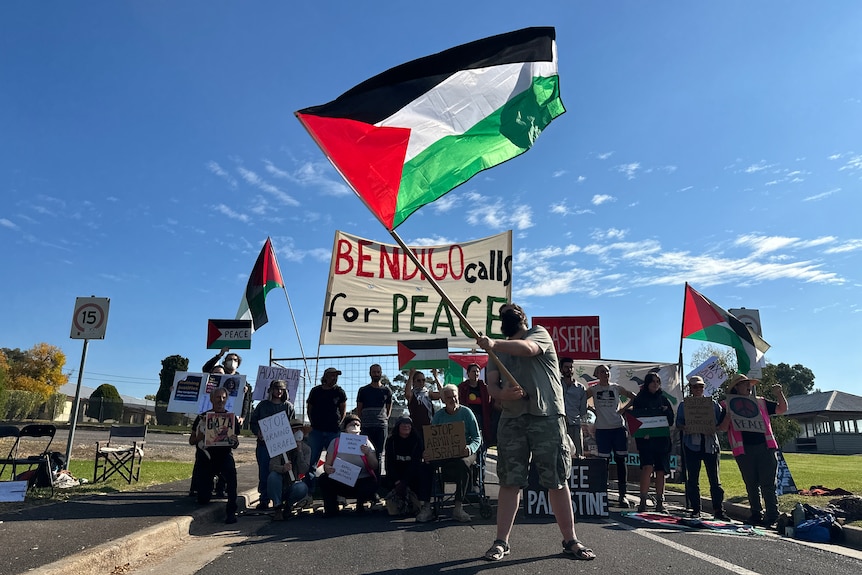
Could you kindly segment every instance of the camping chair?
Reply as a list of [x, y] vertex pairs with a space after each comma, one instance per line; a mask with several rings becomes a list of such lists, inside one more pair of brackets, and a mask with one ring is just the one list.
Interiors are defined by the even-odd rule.
[[143, 450], [146, 439], [147, 425], [123, 426], [111, 425], [108, 442], [96, 442], [94, 482], [103, 481], [118, 473], [130, 483], [139, 480], [140, 470], [143, 457]]
[[0, 427], [0, 438], [8, 438], [15, 437], [6, 458], [0, 460], [0, 478], [4, 475], [7, 466], [11, 466], [11, 480], [28, 480], [28, 488], [39, 487], [51, 487], [53, 492], [53, 477], [50, 458], [50, 446], [56, 433], [56, 426], [49, 424], [29, 424], [19, 430], [14, 426], [5, 425]]

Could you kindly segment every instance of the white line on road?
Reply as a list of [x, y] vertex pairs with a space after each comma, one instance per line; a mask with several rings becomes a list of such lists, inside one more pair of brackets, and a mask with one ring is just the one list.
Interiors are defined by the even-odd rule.
[[661, 537], [647, 530], [635, 528], [619, 522], [611, 522], [617, 526], [654, 541], [707, 562], [711, 564], [716, 565], [738, 575], [762, 575], [757, 572], [749, 570], [715, 557]]

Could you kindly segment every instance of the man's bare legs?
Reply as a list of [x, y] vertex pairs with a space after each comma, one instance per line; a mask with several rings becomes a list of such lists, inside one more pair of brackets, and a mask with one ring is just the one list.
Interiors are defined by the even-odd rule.
[[508, 543], [509, 538], [517, 512], [519, 507], [521, 491], [520, 487], [500, 485], [498, 497], [497, 522], [497, 539]]

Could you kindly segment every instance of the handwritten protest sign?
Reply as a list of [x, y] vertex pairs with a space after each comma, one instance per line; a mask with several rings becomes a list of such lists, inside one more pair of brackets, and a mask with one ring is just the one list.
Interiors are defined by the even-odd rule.
[[428, 425], [424, 426], [424, 434], [427, 457], [429, 461], [463, 457], [466, 446], [465, 431], [464, 423], [460, 421], [433, 425]]
[[253, 400], [258, 401], [268, 399], [268, 390], [273, 380], [284, 380], [287, 384], [288, 395], [291, 403], [295, 403], [301, 372], [299, 369], [260, 365], [258, 368], [253, 395]]
[[206, 423], [205, 432], [205, 447], [224, 446], [230, 446], [235, 438], [235, 414], [231, 412], [218, 413], [212, 412], [207, 412], [205, 419]]
[[707, 396], [713, 396], [727, 378], [727, 374], [722, 367], [717, 356], [713, 355], [692, 371], [686, 377], [687, 380], [694, 376], [699, 376], [704, 379], [705, 387], [704, 394]]
[[258, 423], [270, 457], [275, 457], [292, 450], [296, 448], [297, 444], [288, 418], [286, 412], [282, 411], [274, 415], [259, 420]]
[[333, 463], [334, 471], [329, 477], [346, 485], [351, 486], [355, 486], [357, 480], [362, 467], [352, 464], [336, 457]]
[[[578, 517], [609, 517], [609, 511], [607, 484], [607, 465], [604, 460], [589, 458], [574, 461], [569, 482], [573, 510]], [[555, 515], [546, 490], [540, 486], [538, 473], [535, 466], [531, 465], [528, 477], [528, 485], [523, 491], [524, 511], [527, 516], [536, 517], [549, 517]]]
[[738, 431], [743, 431], [766, 434], [766, 426], [758, 405], [755, 399], [748, 396], [732, 395], [727, 396], [726, 402], [728, 415], [731, 419], [734, 428]]
[[338, 452], [357, 455], [364, 455], [361, 450], [362, 445], [370, 444], [367, 436], [348, 433], [341, 433], [339, 439]]
[[715, 434], [716, 430], [715, 410], [713, 400], [708, 397], [689, 397], [684, 400], [685, 434], [700, 434], [711, 435]]

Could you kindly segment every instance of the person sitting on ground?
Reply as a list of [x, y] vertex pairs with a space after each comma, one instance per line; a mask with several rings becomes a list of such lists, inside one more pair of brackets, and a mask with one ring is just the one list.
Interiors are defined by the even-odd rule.
[[[733, 414], [734, 398], [743, 397], [755, 400], [759, 411], [756, 416], [762, 423], [762, 432], [740, 430], [733, 426], [733, 417], [727, 417], [719, 424], [718, 429], [727, 432], [728, 440], [745, 484], [748, 497], [751, 514], [748, 522], [752, 525], [773, 526], [779, 518], [779, 512], [776, 490], [777, 452], [779, 447], [773, 432], [770, 416], [784, 414], [787, 409], [787, 402], [780, 384], [773, 385], [770, 390], [777, 401], [768, 400], [753, 393], [754, 387], [758, 381], [741, 374], [736, 374], [727, 383], [727, 395], [723, 406]], [[762, 515], [761, 494], [766, 511], [765, 515]]]
[[[730, 521], [723, 509], [724, 491], [721, 484], [719, 472], [720, 446], [717, 434], [693, 433], [686, 429], [685, 407], [688, 399], [679, 406], [676, 417], [676, 427], [683, 432], [683, 445], [686, 474], [686, 497], [692, 509], [692, 517], [699, 518], [701, 513], [701, 500], [700, 483], [701, 463], [705, 469], [710, 487], [710, 493], [714, 519], [722, 521]], [[694, 376], [689, 379], [690, 398], [704, 397], [705, 383], [702, 377]], [[725, 416], [725, 410], [712, 398], [712, 405], [716, 425], [721, 423]]]
[[260, 420], [277, 414], [284, 411], [289, 421], [295, 418], [295, 411], [293, 405], [288, 401], [287, 384], [285, 380], [272, 380], [269, 387], [268, 398], [258, 403], [253, 411], [250, 424], [251, 430], [257, 437], [255, 454], [258, 467], [258, 489], [260, 496], [257, 509], [267, 509], [272, 498], [268, 492], [267, 485], [270, 472], [270, 456], [259, 425]]
[[[189, 438], [189, 445], [197, 445], [195, 465], [198, 469], [197, 482], [197, 496], [199, 504], [205, 504], [210, 502], [212, 495], [212, 487], [213, 477], [220, 474], [225, 479], [227, 492], [226, 515], [225, 523], [230, 524], [236, 523], [237, 499], [237, 478], [236, 467], [232, 452], [239, 444], [239, 424], [234, 418], [234, 432], [230, 439], [230, 446], [205, 446], [207, 420], [205, 412], [196, 417], [192, 426], [193, 431]], [[213, 406], [212, 411], [216, 413], [226, 413], [227, 390], [223, 388], [213, 388], [210, 393], [210, 400]]]
[[[324, 474], [320, 477], [319, 486], [324, 503], [324, 516], [328, 518], [337, 516], [339, 512], [338, 496], [356, 498], [356, 508], [358, 513], [364, 512], [364, 502], [373, 501], [378, 488], [378, 479], [374, 471], [378, 466], [378, 462], [373, 445], [367, 439], [360, 447], [361, 455], [339, 451], [340, 435], [332, 440], [326, 450], [327, 454], [324, 466]], [[360, 468], [358, 477], [353, 487], [332, 478], [336, 458]], [[345, 416], [342, 425], [342, 433], [360, 435], [361, 423], [360, 418], [354, 414], [350, 413]]]
[[269, 474], [267, 482], [267, 493], [271, 497], [275, 512], [273, 519], [279, 521], [290, 516], [293, 510], [310, 506], [312, 502], [307, 485], [299, 476], [308, 468], [310, 455], [310, 447], [303, 440], [303, 420], [293, 419], [290, 424], [298, 447], [285, 454], [281, 454], [270, 459], [269, 466]]
[[407, 401], [409, 414], [416, 430], [420, 437], [423, 438], [425, 425], [430, 425], [435, 411], [432, 402], [441, 398], [440, 386], [435, 369], [433, 380], [438, 390], [429, 390], [426, 386], [427, 380], [423, 372], [411, 368], [408, 374], [408, 381], [410, 385], [405, 385], [405, 397]]
[[430, 504], [431, 486], [433, 474], [433, 468], [422, 460], [424, 446], [422, 440], [414, 428], [411, 418], [405, 416], [398, 419], [395, 425], [393, 435], [388, 438], [384, 452], [385, 469], [386, 473], [382, 480], [385, 487], [394, 491], [394, 496], [403, 501], [408, 499], [408, 489], [413, 491], [420, 503], [420, 508], [416, 518], [416, 522], [427, 522], [434, 518]]
[[[463, 457], [437, 461], [433, 462], [441, 468], [444, 479], [455, 482], [454, 506], [452, 518], [460, 522], [469, 522], [473, 518], [462, 508], [472, 477], [472, 467], [476, 463], [477, 453], [481, 445], [481, 436], [476, 418], [471, 410], [460, 405], [457, 386], [450, 384], [443, 386], [442, 395], [445, 408], [436, 412], [432, 420], [432, 425], [457, 422], [463, 422], [465, 431], [465, 444]], [[426, 450], [424, 459], [428, 460], [430, 452]]]
[[640, 501], [637, 510], [642, 513], [646, 511], [647, 500], [651, 476], [655, 471], [656, 513], [665, 513], [664, 494], [666, 473], [670, 473], [670, 460], [671, 442], [668, 429], [673, 425], [674, 417], [672, 406], [661, 390], [661, 379], [658, 373], [650, 372], [645, 376], [643, 387], [627, 407], [633, 417], [650, 417], [657, 416], [666, 418], [667, 427], [659, 427], [653, 432], [642, 437], [635, 438], [640, 460]]

